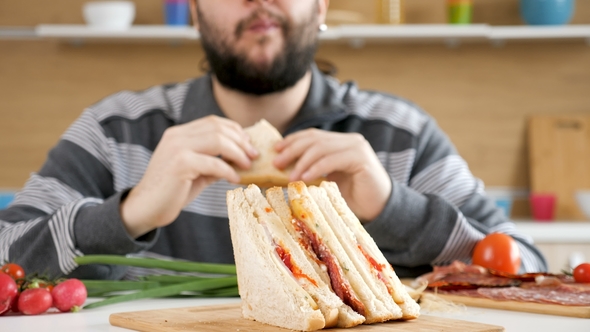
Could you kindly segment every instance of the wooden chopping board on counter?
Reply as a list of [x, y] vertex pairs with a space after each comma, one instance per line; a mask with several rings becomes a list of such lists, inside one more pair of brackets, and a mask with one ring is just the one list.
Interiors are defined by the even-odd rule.
[[[115, 326], [141, 331], [173, 332], [178, 331], [207, 331], [216, 332], [237, 331], [244, 332], [249, 331], [274, 332], [291, 331], [242, 318], [240, 304], [231, 304], [227, 305], [203, 306], [171, 309], [130, 312], [112, 314], [109, 319], [110, 323]], [[385, 323], [369, 325], [363, 325], [352, 328], [344, 329], [331, 328], [325, 331], [343, 331], [352, 332], [356, 331], [387, 332], [399, 331], [408, 332], [419, 332], [433, 331], [442, 332], [446, 331], [453, 332], [487, 332], [504, 331], [504, 327], [459, 320], [422, 315], [418, 319], [410, 321], [394, 321]]]
[[554, 193], [556, 198], [555, 220], [582, 220], [586, 219], [576, 202], [575, 193], [577, 189], [590, 189], [590, 115], [540, 115], [530, 117], [528, 131], [530, 178], [531, 192], [544, 193]]
[[456, 303], [461, 303], [468, 306], [515, 311], [544, 314], [583, 318], [590, 318], [590, 306], [571, 306], [552, 304], [526, 302], [510, 301], [502, 301], [489, 299], [455, 295], [443, 294], [437, 294], [438, 297]]

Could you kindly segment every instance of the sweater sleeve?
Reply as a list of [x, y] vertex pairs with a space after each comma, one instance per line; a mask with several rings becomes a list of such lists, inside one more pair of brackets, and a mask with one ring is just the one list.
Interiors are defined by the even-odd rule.
[[426, 271], [425, 266], [450, 264], [454, 259], [469, 263], [474, 245], [487, 234], [494, 232], [506, 233], [517, 241], [521, 254], [521, 272], [546, 271], [547, 265], [542, 255], [534, 245], [531, 238], [518, 232], [514, 226], [485, 194], [482, 182], [474, 177], [469, 170], [466, 163], [456, 152], [448, 137], [438, 128], [432, 119], [425, 124], [417, 141], [416, 154], [407, 184], [399, 181], [391, 175], [392, 193], [382, 213], [374, 220], [365, 225], [367, 231], [371, 234], [390, 262], [397, 267], [401, 267], [402, 275], [419, 274]]
[[45, 163], [38, 173], [33, 174], [8, 208], [0, 211], [0, 261], [9, 261], [18, 263], [29, 273], [36, 272], [46, 274], [53, 278], [63, 276], [86, 278], [116, 279], [121, 277], [125, 271], [123, 267], [99, 265], [78, 266], [73, 258], [87, 254], [127, 254], [147, 249], [154, 243], [158, 232], [153, 231], [138, 239], [131, 238], [124, 229], [119, 210], [120, 201], [128, 191], [114, 192], [112, 162], [109, 157], [108, 142], [100, 125], [87, 110], [67, 131], [55, 147], [51, 150]]

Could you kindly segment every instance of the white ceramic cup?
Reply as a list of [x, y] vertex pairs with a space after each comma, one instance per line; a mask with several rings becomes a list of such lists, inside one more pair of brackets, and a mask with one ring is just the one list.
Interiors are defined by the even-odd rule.
[[83, 5], [83, 15], [86, 22], [90, 27], [113, 30], [124, 30], [129, 28], [132, 24], [135, 17], [135, 4], [131, 1], [95, 1], [93, 2], [88, 2]]

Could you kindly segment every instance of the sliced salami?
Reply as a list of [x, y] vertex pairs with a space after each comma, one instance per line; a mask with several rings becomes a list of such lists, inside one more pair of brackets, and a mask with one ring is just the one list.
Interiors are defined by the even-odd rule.
[[559, 288], [549, 288], [545, 289], [541, 288], [534, 289], [528, 288], [511, 287], [507, 288], [480, 288], [476, 291], [484, 297], [496, 300], [506, 300], [541, 303], [546, 303], [576, 306], [581, 306], [590, 305], [590, 293], [580, 292], [573, 292], [570, 290], [566, 290]]
[[428, 288], [450, 289], [466, 289], [484, 287], [505, 287], [516, 286], [520, 284], [520, 280], [506, 278], [472, 273], [462, 273], [456, 274], [449, 275], [440, 280], [429, 283]]

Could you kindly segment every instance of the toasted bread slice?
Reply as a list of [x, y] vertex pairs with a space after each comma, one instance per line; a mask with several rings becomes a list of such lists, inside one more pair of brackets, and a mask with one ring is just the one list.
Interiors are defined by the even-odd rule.
[[321, 329], [325, 326], [325, 319], [317, 304], [293, 277], [289, 275], [289, 271], [281, 261], [274, 247], [266, 236], [266, 232], [257, 220], [256, 213], [247, 201], [242, 188], [227, 192], [227, 200], [230, 228], [238, 278], [239, 293], [242, 300], [242, 312], [245, 318], [293, 330], [310, 331]]
[[380, 270], [381, 266], [373, 266], [362, 246], [357, 240], [355, 235], [349, 227], [341, 218], [337, 211], [336, 211], [327, 195], [326, 190], [320, 187], [310, 186], [308, 188], [310, 194], [320, 209], [327, 223], [328, 223], [354, 265], [365, 282], [375, 295], [384, 305], [389, 312], [393, 315], [393, 319], [398, 319], [402, 317], [402, 312], [400, 308], [394, 301], [388, 291], [387, 286], [380, 278]]
[[[276, 213], [282, 222], [284, 231], [288, 232], [283, 236], [292, 239], [294, 244], [298, 247], [302, 260], [306, 261], [305, 267], [313, 270], [306, 272], [310, 275], [318, 276], [318, 284], [325, 284], [331, 295], [336, 297], [339, 301], [338, 310], [338, 314], [336, 326], [343, 328], [355, 326], [361, 324], [365, 321], [364, 317], [353, 310], [334, 294], [331, 285], [331, 281], [325, 266], [321, 263], [311, 248], [306, 248], [304, 240], [301, 233], [296, 230], [293, 223], [293, 217], [290, 209], [286, 201], [282, 188], [278, 187], [274, 187], [266, 190], [266, 197], [269, 204]], [[316, 300], [322, 310], [323, 300], [320, 298]], [[326, 294], [321, 297], [329, 297]], [[313, 296], [312, 291], [309, 293]], [[329, 324], [327, 319], [327, 325]]]
[[318, 305], [320, 310], [324, 316], [325, 321], [325, 327], [331, 327], [336, 326], [338, 318], [338, 308], [344, 304], [321, 279], [316, 272], [303, 252], [301, 247], [290, 235], [279, 217], [274, 211], [257, 186], [253, 185], [249, 185], [245, 192], [246, 198], [256, 214], [258, 221], [265, 229], [272, 242], [276, 247], [280, 246], [280, 250], [282, 255], [281, 259], [291, 267], [293, 277], [309, 294]]
[[341, 194], [335, 182], [323, 181], [320, 187], [324, 189], [334, 208], [338, 213], [344, 222], [354, 234], [356, 239], [363, 248], [376, 262], [384, 267], [383, 270], [384, 275], [389, 284], [389, 288], [393, 294], [390, 294], [395, 302], [402, 309], [402, 318], [407, 320], [417, 318], [420, 313], [420, 307], [411, 297], [391, 266], [380, 250], [375, 242], [362, 225], [359, 220], [348, 206]]
[[395, 318], [395, 317], [376, 296], [364, 280], [346, 252], [335, 233], [325, 219], [320, 209], [311, 196], [306, 186], [303, 182], [293, 182], [288, 185], [288, 193], [290, 206], [296, 218], [306, 224], [309, 230], [315, 233], [320, 238], [337, 260], [338, 265], [337, 268], [341, 268], [346, 280], [350, 283], [352, 290], [356, 295], [364, 307], [352, 308], [358, 311], [357, 309], [364, 309], [364, 313], [359, 312], [365, 316], [365, 324], [383, 322]]

